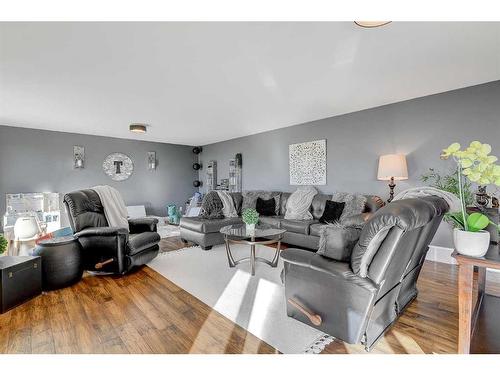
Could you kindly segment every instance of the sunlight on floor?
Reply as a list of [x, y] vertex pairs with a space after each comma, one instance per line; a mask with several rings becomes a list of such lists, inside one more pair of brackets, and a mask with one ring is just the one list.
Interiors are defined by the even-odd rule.
[[[265, 332], [268, 325], [270, 323], [267, 317], [270, 312], [274, 299], [279, 297], [279, 290], [280, 286], [264, 279], [260, 279], [256, 291], [252, 308], [249, 319], [248, 330], [254, 333], [257, 337], [262, 337], [262, 334]], [[247, 349], [245, 345], [244, 349]]]
[[[214, 306], [214, 308], [207, 317], [199, 331], [196, 338], [193, 343], [189, 353], [223, 353], [226, 346], [231, 341], [232, 329], [227, 329], [221, 330], [217, 328], [221, 321], [220, 314], [214, 310], [227, 306], [228, 308], [230, 319], [235, 319], [239, 312], [241, 305], [246, 293], [251, 276], [249, 273], [239, 270], [237, 270], [227, 285]], [[238, 290], [234, 285], [244, 285], [243, 293], [239, 294], [234, 294], [234, 290]], [[248, 348], [248, 353], [257, 353], [259, 346], [251, 345], [254, 347]], [[211, 346], [207, 348], [206, 342], [212, 342]], [[231, 326], [235, 328], [236, 324], [230, 322]], [[244, 345], [247, 346], [246, 339]]]

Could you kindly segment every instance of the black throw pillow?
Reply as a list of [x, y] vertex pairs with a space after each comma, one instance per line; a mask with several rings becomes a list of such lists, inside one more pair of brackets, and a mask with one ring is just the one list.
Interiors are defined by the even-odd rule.
[[258, 196], [256, 203], [256, 211], [260, 214], [258, 215], [267, 216], [275, 216], [276, 214], [276, 203], [275, 198], [270, 198], [272, 199], [265, 200], [259, 197]]
[[345, 206], [345, 202], [339, 202], [328, 200], [327, 199], [325, 206], [324, 212], [322, 216], [319, 220], [322, 223], [333, 223], [339, 220], [341, 216]]

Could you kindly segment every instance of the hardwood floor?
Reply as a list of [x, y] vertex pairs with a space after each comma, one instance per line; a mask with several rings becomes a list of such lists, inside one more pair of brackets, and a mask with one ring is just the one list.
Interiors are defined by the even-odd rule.
[[[275, 349], [243, 329], [148, 267], [143, 267], [123, 277], [85, 275], [82, 281], [71, 287], [46, 293], [0, 316], [0, 353], [276, 353]], [[455, 266], [426, 261], [418, 283], [420, 294], [405, 313], [377, 344], [371, 353], [456, 353], [458, 325], [457, 306], [457, 274]], [[329, 345], [322, 353], [365, 353], [362, 345], [349, 345], [338, 341]], [[161, 241], [162, 252], [186, 247], [177, 237]], [[490, 284], [488, 292], [500, 296], [500, 284]]]

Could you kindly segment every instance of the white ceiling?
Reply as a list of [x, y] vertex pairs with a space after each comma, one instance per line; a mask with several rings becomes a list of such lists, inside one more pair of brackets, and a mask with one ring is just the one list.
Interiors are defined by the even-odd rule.
[[[0, 124], [7, 125], [194, 145], [211, 143], [404, 100], [500, 79], [500, 23], [414, 23], [394, 22], [382, 28], [363, 29], [350, 22], [311, 23], [0, 23]], [[143, 122], [151, 125], [147, 135], [139, 136], [127, 131], [131, 122]]]

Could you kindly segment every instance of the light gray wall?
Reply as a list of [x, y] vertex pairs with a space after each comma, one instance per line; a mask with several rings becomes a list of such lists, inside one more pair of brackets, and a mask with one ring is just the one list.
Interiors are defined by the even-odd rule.
[[[4, 126], [0, 126], [0, 212], [2, 218], [5, 211], [5, 193], [58, 192], [63, 194], [75, 190], [105, 184], [115, 187], [120, 191], [127, 205], [145, 205], [147, 214], [166, 216], [166, 204], [171, 203], [182, 205], [195, 192], [192, 183], [197, 174], [191, 167], [196, 157], [192, 152], [192, 147], [187, 146], [65, 133]], [[127, 154], [134, 161], [134, 172], [127, 180], [120, 182], [113, 181], [102, 171], [102, 163], [105, 157], [112, 152], [121, 152]], [[78, 170], [73, 168], [73, 145], [85, 146], [85, 168]], [[155, 172], [147, 169], [147, 151], [156, 151], [158, 163]]]
[[[331, 192], [335, 190], [377, 194], [386, 199], [388, 195], [387, 183], [376, 179], [378, 156], [389, 153], [403, 153], [407, 155], [409, 180], [398, 182], [396, 191], [422, 184], [418, 177], [430, 167], [445, 170], [453, 164], [439, 160], [440, 150], [456, 140], [464, 145], [475, 139], [491, 144], [496, 155], [500, 155], [500, 81], [421, 98], [325, 119], [259, 134], [204, 146], [199, 158], [204, 163], [210, 160], [218, 160], [218, 180], [228, 177], [228, 160], [240, 151], [243, 157], [243, 189], [268, 189], [294, 191], [294, 186], [289, 186], [288, 144], [327, 138], [327, 185], [318, 187], [323, 192]], [[205, 180], [205, 169], [200, 171], [200, 179]], [[450, 239], [445, 239], [438, 245], [444, 245]]]

